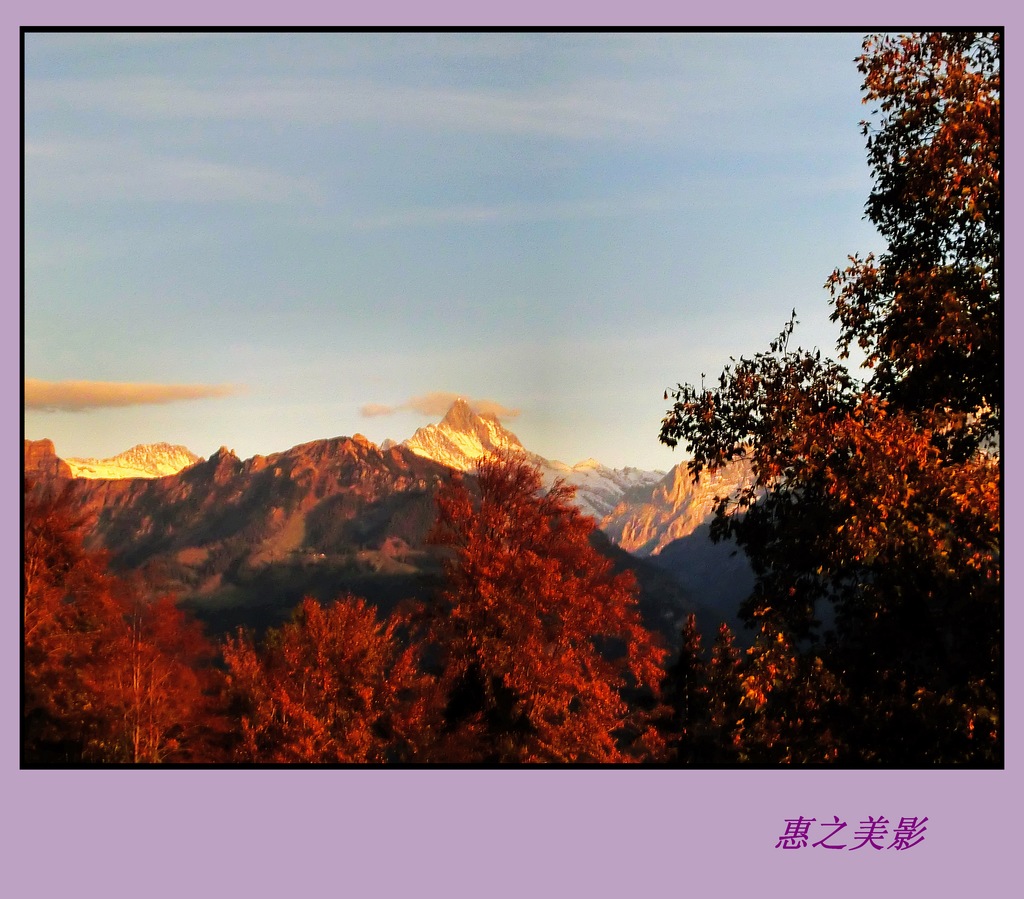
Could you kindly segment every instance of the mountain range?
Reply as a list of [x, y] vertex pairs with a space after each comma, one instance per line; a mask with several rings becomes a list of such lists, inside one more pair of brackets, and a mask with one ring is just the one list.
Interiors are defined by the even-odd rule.
[[[173, 475], [156, 478], [93, 479], [83, 478], [57, 479], [74, 514], [87, 522], [86, 546], [107, 551], [116, 570], [142, 570], [158, 588], [176, 594], [219, 629], [280, 623], [305, 594], [327, 601], [347, 590], [367, 597], [386, 609], [419, 591], [418, 576], [432, 570], [432, 561], [423, 544], [435, 516], [434, 491], [453, 471], [398, 447], [383, 450], [359, 435], [309, 442], [279, 453], [242, 460], [226, 447]], [[42, 447], [26, 443], [26, 459], [33, 458], [35, 475], [55, 469]], [[32, 489], [40, 494], [56, 485], [41, 478]]]
[[347, 589], [386, 608], [422, 592], [439, 567], [426, 538], [434, 517], [434, 492], [457, 471], [471, 471], [477, 460], [499, 451], [522, 453], [539, 468], [547, 488], [559, 479], [576, 487], [580, 510], [594, 517], [599, 529], [594, 539], [619, 568], [632, 568], [641, 585], [641, 605], [650, 624], [672, 636], [689, 612], [696, 611], [708, 634], [724, 619], [735, 625], [735, 609], [754, 581], [745, 557], [734, 545], [711, 543], [707, 526], [718, 497], [749, 482], [748, 469], [737, 463], [694, 485], [684, 462], [668, 473], [627, 468], [613, 470], [591, 459], [571, 466], [533, 454], [494, 416], [478, 415], [460, 399], [439, 422], [420, 429], [401, 445], [388, 440], [379, 447], [360, 435], [315, 441], [278, 453], [241, 460], [224, 446], [205, 461], [185, 448], [167, 444], [139, 445], [109, 460], [59, 459], [51, 441], [25, 441], [25, 473], [43, 489], [54, 483], [69, 483], [70, 502], [89, 522], [88, 545], [105, 549], [122, 569], [142, 569], [220, 628], [278, 623], [305, 594], [328, 599]]

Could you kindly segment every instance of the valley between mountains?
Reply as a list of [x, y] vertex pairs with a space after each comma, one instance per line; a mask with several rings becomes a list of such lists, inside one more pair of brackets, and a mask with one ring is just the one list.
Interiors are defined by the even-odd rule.
[[406, 599], [429, 593], [440, 571], [436, 549], [425, 542], [436, 516], [435, 493], [461, 472], [472, 474], [477, 461], [505, 451], [525, 456], [539, 471], [546, 490], [559, 481], [576, 488], [575, 504], [598, 525], [591, 542], [620, 569], [632, 569], [640, 586], [640, 607], [647, 626], [664, 634], [674, 646], [686, 617], [695, 611], [702, 630], [710, 637], [723, 620], [738, 628], [736, 609], [754, 583], [746, 556], [731, 543], [712, 543], [708, 531], [716, 500], [748, 484], [749, 473], [743, 464], [733, 464], [694, 484], [684, 462], [667, 473], [630, 468], [612, 469], [591, 458], [572, 466], [531, 453], [495, 416], [480, 415], [459, 399], [439, 422], [419, 429], [405, 442], [376, 444], [359, 435], [312, 441], [278, 453], [242, 460], [224, 446], [205, 460], [180, 445], [139, 445], [109, 460], [61, 458], [50, 440], [25, 441], [24, 470], [36, 493], [66, 488], [75, 513], [85, 520], [88, 548], [106, 550], [116, 571], [139, 572], [194, 611], [213, 632], [228, 632], [241, 625], [258, 630], [283, 623], [306, 595], [328, 602], [345, 590], [364, 597], [386, 613]]

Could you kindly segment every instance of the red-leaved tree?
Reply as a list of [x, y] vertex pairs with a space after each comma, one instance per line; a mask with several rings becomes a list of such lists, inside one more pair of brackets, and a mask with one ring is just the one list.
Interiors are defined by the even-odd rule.
[[432, 752], [439, 761], [463, 763], [620, 762], [646, 758], [658, 745], [635, 699], [640, 692], [654, 690], [662, 677], [664, 652], [642, 625], [637, 608], [637, 589], [632, 574], [613, 574], [611, 563], [588, 542], [594, 525], [571, 504], [572, 488], [560, 485], [542, 494], [539, 470], [517, 456], [499, 456], [479, 462], [475, 481], [454, 481], [438, 494], [439, 515], [431, 540], [448, 548], [443, 586], [434, 602], [428, 636], [440, 659], [440, 686], [446, 701], [442, 730]]
[[260, 646], [242, 631], [224, 646], [229, 694], [241, 726], [235, 758], [258, 763], [377, 763], [418, 761], [417, 749], [429, 699], [430, 679], [421, 673], [416, 650], [400, 640], [401, 619], [378, 620], [376, 611], [361, 598], [345, 596], [326, 608], [310, 597], [304, 600], [291, 622], [270, 631]]
[[212, 664], [213, 651], [197, 623], [186, 616], [169, 597], [151, 601], [142, 582], [130, 582], [109, 572], [105, 554], [87, 550], [82, 544], [82, 522], [72, 513], [67, 492], [41, 498], [26, 488], [24, 514], [23, 599], [24, 679], [21, 757], [26, 764], [155, 763], [210, 760], [217, 719], [217, 676]]

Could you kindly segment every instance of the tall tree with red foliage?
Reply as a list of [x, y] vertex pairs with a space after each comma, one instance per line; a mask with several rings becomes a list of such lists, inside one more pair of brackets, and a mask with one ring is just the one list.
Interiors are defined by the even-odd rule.
[[440, 656], [440, 685], [446, 700], [443, 727], [433, 751], [437, 760], [461, 763], [619, 762], [639, 760], [659, 747], [643, 715], [626, 696], [657, 687], [664, 673], [661, 666], [665, 654], [639, 620], [636, 583], [629, 573], [614, 574], [610, 563], [588, 541], [595, 524], [571, 505], [572, 489], [561, 484], [542, 494], [540, 472], [523, 458], [507, 455], [481, 460], [472, 483], [457, 480], [443, 488], [438, 498], [439, 515], [431, 540], [447, 548], [444, 582], [432, 608], [428, 639]]

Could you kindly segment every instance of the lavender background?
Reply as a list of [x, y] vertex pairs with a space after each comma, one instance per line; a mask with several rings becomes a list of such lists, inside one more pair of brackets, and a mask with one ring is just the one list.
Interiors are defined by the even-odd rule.
[[[741, 3], [684, 13], [677, 2], [525, 2], [493, 9], [476, 2], [386, 3], [347, 10], [343, 4], [298, 0], [286, 5], [183, 0], [163, 9], [107, 0], [85, 4], [54, 0], [43, 5], [17, 1], [0, 13], [0, 64], [4, 119], [0, 187], [2, 226], [4, 404], [10, 437], [0, 445], [4, 509], [2, 555], [8, 586], [3, 606], [1, 663], [0, 822], [5, 860], [0, 877], [10, 895], [56, 897], [72, 894], [139, 897], [235, 895], [240, 896], [649, 896], [697, 894], [708, 888], [727, 896], [754, 885], [773, 895], [846, 897], [913, 887], [915, 894], [939, 897], [1006, 893], [1001, 883], [1017, 881], [1014, 796], [1020, 797], [1018, 655], [1007, 654], [1007, 762], [1005, 771], [774, 772], [548, 771], [114, 771], [26, 772], [18, 771], [19, 597], [19, 415], [19, 27], [43, 25], [480, 25], [809, 26], [856, 25], [858, 31], [968, 25], [1007, 26], [1007, 160], [1020, 159], [1018, 14], [999, 3], [863, 3], [830, 17], [815, 3]], [[869, 815], [930, 817], [926, 840], [909, 852], [774, 850], [786, 817], [800, 815], [857, 822]], [[1020, 563], [1013, 550], [1019, 538], [1021, 490], [1017, 476], [1020, 360], [1010, 353], [1006, 440], [1007, 634], [1019, 634]], [[1010, 167], [1006, 246], [1021, 247], [1021, 186]], [[1020, 331], [1021, 311], [1007, 304], [1008, 347]], [[1009, 253], [1008, 294], [1022, 282], [1016, 254]]]

